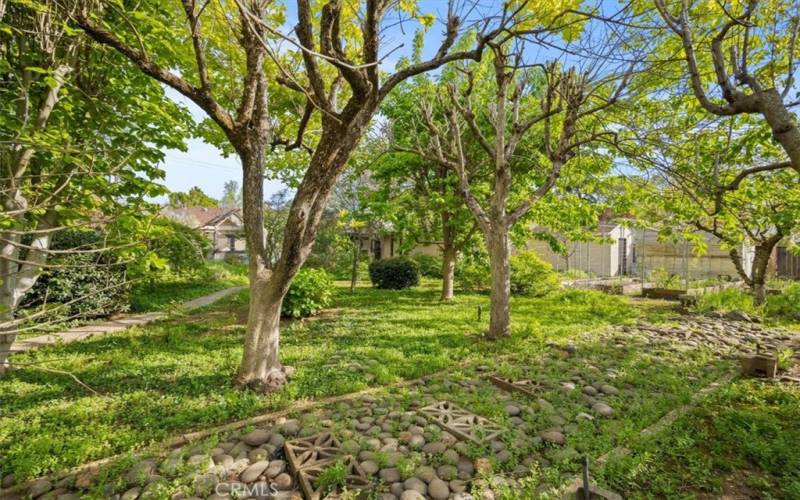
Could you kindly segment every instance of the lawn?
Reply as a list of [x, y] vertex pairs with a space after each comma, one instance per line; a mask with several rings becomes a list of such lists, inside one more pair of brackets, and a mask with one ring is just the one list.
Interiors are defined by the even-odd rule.
[[[334, 306], [316, 318], [283, 324], [282, 360], [298, 370], [284, 391], [267, 396], [235, 390], [230, 384], [240, 357], [248, 292], [244, 292], [202, 310], [115, 335], [23, 354], [16, 360], [70, 371], [100, 394], [92, 394], [64, 375], [29, 369], [14, 372], [0, 383], [0, 474], [29, 478], [137, 449], [179, 433], [201, 429], [288, 406], [293, 402], [332, 396], [435, 374], [423, 388], [428, 396], [445, 399], [507, 425], [506, 402], [489, 383], [465, 391], [458, 381], [473, 380], [481, 366], [511, 378], [532, 378], [550, 384], [543, 396], [567, 422], [580, 422], [570, 432], [568, 447], [550, 447], [530, 439], [553, 424], [546, 412], [524, 413], [526, 432], [509, 437], [511, 458], [500, 470], [509, 470], [533, 455], [546, 457], [546, 467], [531, 486], [531, 492], [543, 482], [555, 486], [578, 473], [577, 457], [586, 454], [596, 457], [622, 445], [634, 448], [630, 457], [611, 463], [599, 477], [602, 483], [643, 498], [655, 490], [667, 497], [691, 496], [720, 489], [721, 485], [705, 479], [726, 470], [748, 467], [763, 471], [768, 480], [797, 478], [780, 472], [780, 464], [793, 465], [787, 443], [798, 436], [797, 389], [776, 390], [755, 382], [742, 382], [744, 389], [712, 397], [676, 424], [677, 431], [665, 433], [664, 442], [640, 439], [639, 432], [675, 407], [688, 403], [700, 389], [736, 367], [735, 359], [722, 359], [711, 349], [653, 351], [647, 341], [618, 330], [609, 335], [609, 326], [672, 321], [670, 304], [610, 296], [586, 290], [568, 290], [543, 298], [513, 298], [513, 336], [491, 344], [475, 336], [487, 328], [488, 295], [461, 294], [451, 303], [439, 303], [436, 283], [427, 282], [413, 290], [383, 291], [363, 286], [352, 293], [340, 282]], [[567, 380], [607, 380], [622, 390], [611, 399], [616, 417], [585, 424], [576, 416], [587, 409], [579, 391], [566, 393], [560, 385]], [[384, 397], [397, 398], [400, 411], [415, 396], [391, 390]], [[687, 440], [697, 428], [720, 443], [711, 447], [706, 439]], [[712, 417], [722, 412], [728, 417], [723, 426]], [[744, 440], [752, 428], [767, 431]], [[695, 478], [683, 490], [677, 486], [687, 477]], [[578, 351], [565, 356], [564, 346]], [[685, 455], [694, 460], [687, 464], [680, 460]], [[779, 461], [765, 460], [772, 452]]]

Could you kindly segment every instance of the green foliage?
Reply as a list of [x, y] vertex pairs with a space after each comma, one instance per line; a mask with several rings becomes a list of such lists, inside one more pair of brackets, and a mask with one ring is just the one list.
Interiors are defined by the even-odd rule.
[[458, 288], [465, 291], [478, 292], [489, 290], [490, 285], [490, 271], [488, 262], [488, 258], [484, 253], [467, 255], [456, 267], [455, 274], [455, 283]]
[[800, 321], [800, 282], [792, 285], [786, 286], [780, 294], [771, 295], [767, 296], [766, 309], [767, 316], [778, 318], [788, 319], [796, 321]]
[[538, 297], [547, 295], [560, 288], [560, 281], [557, 274], [553, 270], [551, 265], [541, 259], [533, 252], [527, 251], [512, 256], [510, 261], [511, 269], [511, 292], [515, 295], [522, 295]]
[[41, 311], [49, 311], [43, 316], [37, 316], [36, 323], [47, 321], [56, 322], [71, 319], [79, 320], [105, 316], [128, 309], [128, 286], [125, 273], [125, 265], [118, 263], [114, 255], [109, 251], [103, 251], [104, 245], [101, 234], [94, 231], [82, 230], [67, 230], [56, 233], [50, 247], [54, 250], [77, 252], [69, 254], [60, 254], [50, 260], [50, 265], [56, 266], [45, 269], [34, 286], [24, 297], [20, 307], [25, 310], [24, 314], [28, 315]]
[[[510, 261], [511, 271], [511, 292], [515, 295], [544, 296], [558, 289], [560, 285], [558, 274], [553, 271], [552, 266], [542, 260], [533, 251], [526, 251], [511, 257]], [[470, 291], [487, 291], [490, 287], [491, 280], [489, 264], [487, 257], [483, 255], [466, 257], [456, 268], [456, 284], [460, 289]]]
[[282, 316], [297, 318], [306, 317], [316, 314], [321, 310], [329, 306], [332, 300], [334, 289], [334, 284], [332, 278], [324, 269], [304, 268], [299, 271], [293, 280], [283, 302], [282, 311]]
[[667, 269], [661, 267], [650, 270], [648, 274], [648, 281], [655, 284], [656, 288], [669, 289], [683, 289], [683, 281], [679, 275], [669, 273]]
[[749, 291], [739, 288], [728, 288], [721, 290], [707, 293], [699, 295], [696, 303], [692, 308], [699, 313], [706, 313], [714, 311], [723, 313], [733, 311], [741, 311], [751, 315], [759, 315], [760, 311], [753, 305], [753, 298]]
[[442, 276], [443, 259], [438, 256], [423, 254], [418, 254], [411, 257], [417, 264], [422, 277], [442, 279], [443, 275]]
[[174, 208], [193, 207], [203, 207], [212, 208], [219, 207], [218, 201], [204, 193], [201, 188], [194, 186], [185, 193], [179, 192], [171, 192], [168, 196], [169, 205]]
[[182, 275], [191, 274], [203, 268], [206, 256], [211, 248], [211, 244], [206, 236], [198, 230], [162, 217], [154, 219], [149, 235], [150, 240], [149, 245], [151, 251], [164, 262], [169, 271]]
[[405, 257], [396, 257], [386, 259], [376, 260], [370, 263], [369, 268], [370, 279], [372, 283], [376, 288], [387, 289], [403, 289], [412, 287], [418, 285], [420, 281], [420, 275], [417, 263], [412, 259]]
[[321, 471], [315, 482], [315, 486], [320, 489], [323, 497], [335, 490], [346, 485], [347, 471], [346, 467], [343, 461], [340, 460], [330, 465]]

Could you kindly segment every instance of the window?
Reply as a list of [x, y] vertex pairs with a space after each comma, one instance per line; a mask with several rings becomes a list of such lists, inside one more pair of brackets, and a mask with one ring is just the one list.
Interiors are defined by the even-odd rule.
[[233, 235], [229, 235], [228, 238], [229, 251], [235, 251], [236, 249], [236, 237]]

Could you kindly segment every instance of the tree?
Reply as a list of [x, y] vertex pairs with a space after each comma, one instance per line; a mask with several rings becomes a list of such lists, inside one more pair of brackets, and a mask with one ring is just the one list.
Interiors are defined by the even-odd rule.
[[[166, 99], [160, 87], [139, 73], [113, 67], [120, 60], [114, 52], [90, 50], [83, 39], [63, 27], [69, 13], [55, 3], [15, 2], [8, 5], [0, 29], [0, 141], [8, 145], [0, 150], [0, 201], [3, 207], [0, 222], [0, 371], [6, 366], [9, 349], [13, 343], [21, 320], [15, 316], [21, 300], [36, 283], [43, 270], [55, 270], [64, 261], [94, 261], [90, 258], [127, 242], [108, 242], [115, 235], [105, 232], [103, 245], [50, 248], [63, 231], [87, 226], [102, 226], [147, 216], [149, 198], [165, 194], [163, 189], [152, 181], [164, 177], [157, 164], [164, 158], [160, 148], [182, 148], [188, 129], [188, 113]], [[161, 119], [153, 124], [152, 115]]]
[[[665, 238], [679, 236], [694, 244], [697, 252], [704, 253], [706, 244], [705, 234], [714, 236], [729, 250], [732, 261], [742, 279], [752, 290], [756, 305], [765, 301], [765, 285], [770, 258], [776, 245], [800, 226], [800, 191], [793, 180], [797, 176], [791, 168], [750, 172], [746, 165], [766, 164], [783, 154], [781, 146], [769, 143], [762, 128], [753, 125], [753, 118], [745, 116], [709, 119], [692, 97], [684, 97], [679, 103], [679, 112], [668, 112], [675, 106], [674, 102], [662, 100], [642, 101], [639, 107], [649, 109], [647, 114], [660, 118], [628, 122], [628, 129], [635, 131], [636, 147], [626, 145], [623, 149], [631, 162], [651, 177], [649, 182], [635, 180], [632, 185], [633, 195], [637, 201], [635, 208]], [[753, 261], [749, 269], [740, 250], [743, 245], [754, 247]]]
[[198, 207], [215, 208], [220, 206], [217, 201], [206, 194], [198, 187], [194, 186], [185, 193], [179, 192], [171, 192], [168, 196], [169, 206], [173, 208]]
[[[414, 153], [457, 172], [460, 192], [483, 234], [489, 256], [491, 272], [491, 308], [488, 338], [494, 339], [510, 335], [510, 230], [554, 189], [566, 166], [581, 170], [579, 153], [583, 147], [603, 137], [613, 138], [616, 134], [595, 118], [597, 114], [613, 105], [626, 87], [630, 73], [624, 73], [614, 88], [606, 81], [593, 82], [590, 73], [562, 69], [556, 64], [534, 67], [523, 62], [524, 48], [520, 45], [491, 43], [492, 60], [485, 65], [474, 64], [461, 70], [464, 76], [458, 84], [450, 83], [443, 92], [448, 97], [439, 99], [437, 109], [423, 103], [420, 113], [427, 132], [424, 137], [416, 137], [416, 144], [400, 149]], [[534, 132], [541, 134], [538, 142], [530, 138]], [[533, 113], [525, 113], [530, 109], [538, 109]], [[531, 158], [523, 162], [517, 158]]]
[[[442, 255], [442, 288], [440, 297], [443, 302], [454, 299], [454, 285], [457, 255], [467, 247], [475, 244], [478, 227], [458, 191], [458, 181], [456, 173], [445, 165], [403, 152], [395, 153], [389, 152], [375, 164], [376, 178], [382, 185], [376, 204], [390, 215], [396, 233], [401, 236], [404, 245], [408, 247], [421, 243], [439, 242]], [[418, 102], [435, 100], [437, 85], [429, 78], [420, 76], [402, 86], [387, 102], [383, 109], [384, 114], [390, 119], [390, 133], [392, 141], [400, 146], [413, 143], [413, 137], [425, 131], [418, 119]]]
[[800, 5], [792, 1], [770, 0], [749, 0], [742, 2], [708, 4], [683, 1], [679, 3], [654, 0], [654, 4], [660, 17], [680, 43], [686, 65], [685, 79], [694, 97], [706, 112], [719, 117], [750, 115], [760, 117], [784, 151], [785, 158], [771, 163], [747, 167], [743, 174], [791, 168], [800, 173], [800, 129], [791, 108], [799, 103], [787, 101], [796, 85], [798, 38], [800, 31]]
[[291, 193], [286, 189], [282, 189], [272, 195], [269, 200], [265, 203], [265, 212], [264, 221], [266, 237], [265, 247], [266, 259], [270, 267], [274, 267], [279, 257], [283, 241], [283, 236], [291, 198]]
[[231, 180], [224, 183], [223, 195], [220, 201], [220, 206], [227, 208], [237, 208], [242, 206], [242, 192], [238, 184], [235, 180]]
[[[250, 304], [242, 361], [236, 377], [237, 384], [267, 393], [284, 385], [287, 374], [279, 359], [279, 327], [281, 304], [294, 276], [312, 249], [324, 210], [336, 182], [378, 108], [390, 91], [405, 79], [435, 69], [451, 61], [480, 58], [486, 43], [507, 30], [521, 9], [488, 15], [475, 36], [474, 49], [451, 50], [463, 26], [450, 1], [443, 42], [432, 58], [402, 68], [384, 77], [380, 72], [382, 32], [387, 15], [410, 16], [429, 24], [430, 18], [420, 16], [413, 1], [396, 4], [389, 0], [369, 0], [355, 4], [329, 0], [317, 11], [309, 0], [297, 0], [297, 40], [280, 33], [278, 16], [266, 9], [271, 2], [256, 0], [199, 4], [193, 0], [181, 1], [182, 13], [159, 2], [143, 2], [119, 15], [121, 8], [81, 12], [76, 16], [77, 24], [97, 42], [113, 47], [151, 77], [177, 90], [205, 111], [224, 136], [226, 143], [240, 157], [243, 170], [243, 215], [249, 254]], [[297, 188], [288, 214], [281, 255], [273, 269], [269, 268], [264, 251], [263, 178], [267, 151], [272, 146], [287, 149], [305, 148], [311, 152], [307, 168]], [[305, 100], [294, 141], [273, 136], [267, 99], [271, 80], [278, 81]], [[304, 143], [306, 128], [313, 115], [319, 116], [319, 131], [314, 146]], [[296, 51], [282, 47], [281, 57], [271, 44], [275, 39], [288, 40]], [[190, 51], [184, 50], [186, 33], [174, 27], [184, 25], [192, 42]], [[132, 19], [141, 24], [147, 23], [146, 29], [131, 30]], [[301, 73], [292, 70], [299, 65]]]

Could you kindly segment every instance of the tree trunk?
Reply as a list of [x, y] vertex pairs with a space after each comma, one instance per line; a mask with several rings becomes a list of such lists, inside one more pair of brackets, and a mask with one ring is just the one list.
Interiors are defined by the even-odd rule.
[[265, 262], [263, 188], [264, 147], [242, 147], [243, 185], [243, 213], [249, 257], [250, 299], [247, 328], [242, 362], [235, 380], [237, 385], [265, 393], [275, 391], [285, 384], [292, 369], [281, 365], [279, 357], [279, 329], [282, 303], [292, 280], [311, 252], [323, 213], [333, 189], [361, 135], [367, 122], [358, 121], [345, 128], [341, 127], [323, 134], [311, 159], [306, 175], [298, 188], [287, 217], [281, 254], [272, 272]]
[[279, 327], [282, 303], [286, 290], [275, 284], [281, 280], [270, 270], [265, 257], [263, 186], [264, 150], [262, 145], [250, 145], [241, 149], [240, 155], [243, 169], [243, 215], [248, 252], [248, 271], [250, 283], [250, 295], [248, 316], [242, 361], [235, 379], [236, 385], [253, 389], [259, 392], [269, 392], [280, 388], [286, 381], [286, 372], [279, 360]]
[[443, 279], [441, 297], [441, 301], [448, 301], [454, 299], [454, 277], [457, 254], [455, 239], [455, 230], [450, 223], [450, 213], [444, 212], [442, 216], [443, 226], [443, 252], [442, 273]]
[[507, 228], [495, 226], [492, 233], [487, 238], [491, 272], [491, 307], [489, 331], [487, 335], [488, 339], [496, 339], [510, 335], [510, 248]]
[[773, 250], [782, 237], [774, 236], [762, 242], [755, 249], [755, 253], [751, 273], [752, 276], [750, 285], [754, 298], [754, 304], [757, 306], [763, 305], [766, 301], [766, 281], [769, 263]]

